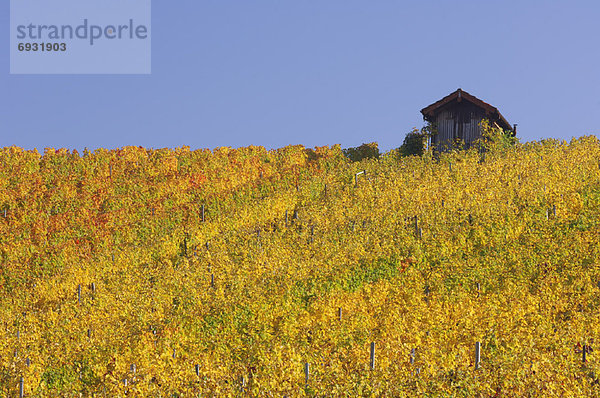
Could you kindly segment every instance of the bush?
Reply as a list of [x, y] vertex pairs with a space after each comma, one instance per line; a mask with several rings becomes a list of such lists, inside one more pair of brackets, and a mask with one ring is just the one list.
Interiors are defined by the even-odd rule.
[[365, 159], [372, 158], [379, 159], [380, 154], [379, 152], [378, 145], [375, 141], [371, 143], [365, 143], [358, 147], [352, 148], [343, 149], [343, 154], [353, 162], [359, 161]]

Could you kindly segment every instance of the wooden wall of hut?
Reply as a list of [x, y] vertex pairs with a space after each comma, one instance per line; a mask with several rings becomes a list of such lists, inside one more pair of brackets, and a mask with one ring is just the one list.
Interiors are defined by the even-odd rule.
[[442, 150], [451, 146], [456, 139], [462, 140], [467, 148], [476, 140], [481, 137], [480, 123], [486, 116], [484, 110], [467, 101], [462, 101], [448, 107], [436, 115], [435, 121], [437, 129], [437, 134], [432, 137], [431, 144]]

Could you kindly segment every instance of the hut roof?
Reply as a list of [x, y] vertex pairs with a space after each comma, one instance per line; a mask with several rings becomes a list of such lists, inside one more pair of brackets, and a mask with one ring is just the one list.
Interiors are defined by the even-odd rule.
[[434, 117], [444, 108], [448, 105], [454, 102], [460, 102], [464, 100], [468, 101], [477, 106], [485, 111], [487, 117], [494, 121], [496, 121], [500, 127], [506, 130], [513, 131], [513, 128], [510, 124], [495, 107], [462, 90], [459, 87], [457, 90], [441, 99], [422, 109], [421, 112], [425, 120], [429, 121], [433, 121]]

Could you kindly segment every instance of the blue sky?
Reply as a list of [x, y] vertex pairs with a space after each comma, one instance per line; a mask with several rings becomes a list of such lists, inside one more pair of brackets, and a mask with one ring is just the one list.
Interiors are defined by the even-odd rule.
[[[523, 142], [548, 138], [566, 139], [600, 133], [600, 44], [599, 38], [600, 2], [506, 1], [371, 1], [339, 0], [301, 1], [154, 0], [152, 6], [152, 75], [9, 75], [9, 49], [0, 52], [3, 70], [0, 74], [0, 147], [14, 145], [43, 152], [44, 147], [79, 149], [113, 148], [131, 145], [159, 148], [189, 145], [192, 149], [260, 145], [271, 149], [297, 143], [308, 147], [338, 144], [347, 147], [377, 140], [382, 151], [401, 146], [405, 133], [424, 124], [419, 110], [460, 87], [497, 107], [510, 123], [518, 123], [518, 134]], [[0, 5], [0, 22], [8, 44], [9, 26], [9, 1]]]

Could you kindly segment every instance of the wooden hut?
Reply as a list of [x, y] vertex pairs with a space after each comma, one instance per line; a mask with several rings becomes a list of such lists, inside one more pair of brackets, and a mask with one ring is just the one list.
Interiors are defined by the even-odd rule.
[[429, 144], [441, 151], [452, 147], [457, 140], [461, 140], [467, 149], [476, 140], [481, 137], [481, 131], [480, 124], [483, 119], [487, 119], [491, 124], [510, 132], [514, 136], [516, 132], [516, 125], [512, 127], [509, 123], [496, 108], [459, 88], [454, 92], [421, 110], [424, 120], [434, 125], [434, 133]]

